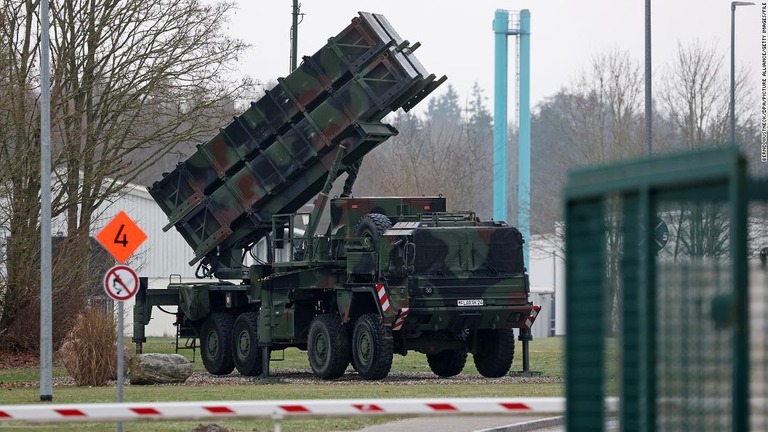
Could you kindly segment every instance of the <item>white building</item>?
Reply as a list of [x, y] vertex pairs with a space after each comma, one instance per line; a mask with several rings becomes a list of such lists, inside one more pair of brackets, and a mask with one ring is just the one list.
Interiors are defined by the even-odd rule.
[[[161, 229], [168, 223], [167, 217], [149, 194], [144, 186], [133, 184], [126, 184], [123, 195], [114, 198], [104, 206], [93, 224], [91, 235], [95, 235], [121, 211], [127, 213], [147, 235], [147, 239], [132, 256], [126, 264], [134, 268], [141, 277], [147, 277], [151, 289], [165, 288], [169, 282], [192, 282], [200, 280], [195, 277], [195, 267], [188, 264], [194, 257], [193, 251], [174, 227], [165, 232]], [[531, 301], [542, 308], [532, 329], [535, 338], [565, 335], [565, 299], [565, 266], [559, 242], [547, 237], [535, 236], [531, 239], [529, 272], [531, 287]], [[175, 336], [175, 316], [161, 311], [156, 307], [152, 310], [152, 319], [146, 329], [146, 336]], [[133, 332], [133, 298], [125, 303], [125, 333], [130, 336]], [[53, 234], [65, 232], [63, 219], [53, 220]], [[176, 307], [167, 307], [168, 312], [175, 312]], [[262, 242], [261, 250], [267, 245]]]
[[533, 236], [530, 241], [529, 246], [530, 253], [528, 270], [531, 287], [531, 301], [543, 307], [532, 328], [533, 337], [561, 336], [565, 335], [565, 264], [560, 236], [553, 235], [551, 236]]
[[[164, 288], [171, 280], [187, 282], [197, 281], [194, 274], [195, 268], [187, 263], [194, 258], [192, 250], [174, 227], [164, 233], [162, 229], [168, 222], [167, 217], [149, 194], [144, 186], [127, 184], [124, 189], [125, 194], [112, 200], [110, 204], [103, 208], [98, 220], [94, 222], [92, 235], [96, 235], [121, 210], [128, 214], [147, 235], [147, 239], [137, 250], [126, 264], [136, 270], [140, 277], [147, 277], [150, 289]], [[153, 308], [152, 319], [146, 329], [146, 336], [160, 336], [175, 335], [175, 316]], [[133, 334], [133, 298], [125, 303], [125, 311], [126, 335]], [[175, 312], [175, 307], [169, 307], [169, 312]]]

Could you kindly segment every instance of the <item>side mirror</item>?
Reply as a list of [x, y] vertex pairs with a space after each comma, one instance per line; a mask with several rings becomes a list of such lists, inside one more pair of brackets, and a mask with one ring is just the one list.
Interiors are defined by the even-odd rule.
[[403, 272], [408, 275], [413, 274], [415, 270], [414, 266], [416, 250], [416, 244], [408, 242], [403, 246], [403, 259], [404, 263], [403, 268]]

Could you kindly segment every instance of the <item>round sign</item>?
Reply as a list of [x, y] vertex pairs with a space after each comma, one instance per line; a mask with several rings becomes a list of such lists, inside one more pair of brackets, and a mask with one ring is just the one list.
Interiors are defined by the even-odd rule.
[[669, 239], [669, 230], [667, 225], [660, 217], [656, 216], [654, 218], [654, 230], [655, 252], [658, 253], [667, 243]]
[[[652, 229], [653, 233], [653, 241], [652, 245], [654, 253], [658, 254], [662, 250], [669, 240], [669, 229], [666, 223], [658, 216], [654, 216]], [[640, 245], [644, 244], [646, 228], [645, 225], [640, 224], [640, 233], [639, 243]]]
[[137, 293], [139, 286], [139, 277], [133, 269], [124, 265], [117, 265], [108, 270], [104, 277], [104, 287], [106, 294], [115, 300], [120, 301], [124, 301], [129, 299]]

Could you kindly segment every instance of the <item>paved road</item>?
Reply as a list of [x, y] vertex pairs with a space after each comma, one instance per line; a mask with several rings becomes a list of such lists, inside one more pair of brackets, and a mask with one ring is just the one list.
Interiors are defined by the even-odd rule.
[[[605, 426], [603, 430], [605, 432], [618, 432], [620, 429], [617, 419], [613, 418], [610, 418], [605, 420]], [[535, 429], [536, 432], [565, 432], [565, 425], [558, 425], [560, 426], [548, 427], [539, 429]]]
[[477, 431], [522, 432], [536, 430], [544, 427], [556, 425], [558, 417], [533, 415], [529, 416], [517, 415], [513, 416], [455, 416], [421, 417], [400, 420], [364, 428], [360, 432], [392, 432], [415, 431], [442, 432], [472, 432]]

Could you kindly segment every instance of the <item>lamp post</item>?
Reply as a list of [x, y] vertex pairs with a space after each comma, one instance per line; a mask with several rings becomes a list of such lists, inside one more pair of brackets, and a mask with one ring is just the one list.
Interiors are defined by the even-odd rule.
[[738, 6], [744, 6], [755, 5], [751, 2], [737, 1], [731, 1], [731, 46], [730, 69], [730, 129], [729, 140], [731, 145], [735, 145], [735, 11]]
[[645, 78], [645, 115], [646, 143], [647, 147], [646, 152], [649, 158], [652, 153], [652, 116], [653, 112], [652, 107], [652, 75], [651, 38], [651, 0], [646, 0], [645, 5], [645, 70], [644, 74]]

